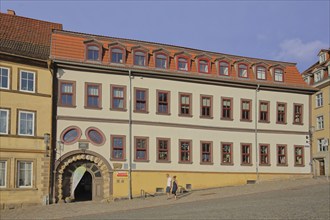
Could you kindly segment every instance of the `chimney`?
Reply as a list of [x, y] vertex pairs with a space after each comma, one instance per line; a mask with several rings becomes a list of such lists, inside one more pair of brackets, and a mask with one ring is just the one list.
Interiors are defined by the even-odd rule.
[[12, 15], [16, 15], [15, 11], [10, 9], [7, 9], [7, 14]]

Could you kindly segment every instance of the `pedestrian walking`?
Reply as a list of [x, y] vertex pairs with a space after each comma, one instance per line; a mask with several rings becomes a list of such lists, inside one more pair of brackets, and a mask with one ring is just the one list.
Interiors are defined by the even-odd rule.
[[177, 195], [178, 183], [176, 179], [176, 176], [173, 176], [172, 191], [173, 196], [174, 194], [175, 201], [177, 199]]
[[167, 180], [166, 191], [168, 198], [169, 200], [170, 198], [170, 194], [172, 186], [172, 180], [169, 174], [166, 174]]

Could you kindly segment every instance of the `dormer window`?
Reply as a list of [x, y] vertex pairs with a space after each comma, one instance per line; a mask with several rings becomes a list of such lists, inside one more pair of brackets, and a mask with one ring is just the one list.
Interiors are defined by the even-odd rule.
[[257, 75], [257, 79], [264, 80], [266, 80], [266, 68], [262, 66], [257, 66], [256, 69]]
[[178, 65], [177, 69], [180, 70], [184, 71], [188, 71], [188, 62], [186, 58], [181, 57], [179, 58], [178, 59]]
[[100, 48], [98, 46], [94, 45], [89, 45], [91, 46], [87, 46], [87, 60], [94, 61], [99, 61], [100, 59]]
[[314, 82], [316, 83], [322, 80], [322, 73], [323, 72], [319, 71], [315, 73], [314, 76]]
[[218, 69], [220, 69], [219, 74], [223, 76], [228, 76], [229, 74], [229, 64], [227, 62], [221, 61], [219, 65], [220, 68]]
[[167, 56], [163, 54], [157, 54], [156, 57], [156, 68], [166, 69], [167, 67]]
[[112, 50], [111, 48], [111, 62], [114, 63], [123, 63], [123, 61], [124, 53], [122, 49], [117, 48], [113, 48]]
[[198, 65], [199, 69], [199, 72], [204, 73], [209, 73], [209, 61], [207, 60], [199, 60], [199, 67]]
[[239, 63], [238, 68], [239, 77], [243, 78], [247, 78], [248, 76], [248, 71], [247, 73], [248, 68], [247, 70], [247, 65], [243, 64], [240, 64]]
[[324, 53], [320, 54], [319, 59], [319, 63], [323, 63], [326, 59], [326, 55], [327, 54]]
[[281, 69], [275, 69], [274, 74], [274, 80], [277, 82], [283, 82], [284, 80], [283, 70]]
[[134, 65], [142, 66], [146, 66], [146, 55], [145, 53], [141, 51], [138, 51], [134, 53]]

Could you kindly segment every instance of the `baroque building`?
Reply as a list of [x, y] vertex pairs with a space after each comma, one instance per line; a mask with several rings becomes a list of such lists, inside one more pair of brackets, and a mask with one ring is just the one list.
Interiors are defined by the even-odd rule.
[[309, 133], [310, 124], [309, 115], [310, 95], [318, 91], [305, 83], [298, 70], [295, 63], [267, 60], [220, 53], [158, 43], [93, 35], [68, 31], [54, 30], [52, 37], [51, 54], [55, 93], [58, 106], [56, 110], [56, 158], [54, 178], [55, 188], [54, 196], [56, 201], [71, 200], [105, 200], [114, 198], [138, 196], [147, 193], [164, 193], [166, 185], [166, 173], [177, 176], [180, 190], [185, 190], [244, 184], [250, 181], [260, 181], [274, 179], [304, 177], [311, 177], [311, 149], [306, 144], [306, 137]]
[[52, 130], [52, 76], [48, 66], [48, 60], [50, 52], [50, 45], [52, 29], [63, 29], [61, 24], [37, 20], [16, 15], [14, 11], [8, 9], [8, 13], [0, 13], [0, 134], [0, 208], [11, 208], [34, 204], [47, 204], [50, 191], [50, 168], [51, 166], [50, 153]]
[[311, 98], [310, 113], [311, 111], [311, 130], [310, 128], [311, 136], [311, 141], [313, 160], [313, 172], [314, 176], [325, 176], [329, 177], [330, 171], [330, 160], [329, 144], [330, 128], [330, 74], [329, 76], [330, 68], [330, 49], [321, 49], [318, 54], [318, 61], [302, 73], [305, 81], [310, 85], [320, 90], [312, 95]]

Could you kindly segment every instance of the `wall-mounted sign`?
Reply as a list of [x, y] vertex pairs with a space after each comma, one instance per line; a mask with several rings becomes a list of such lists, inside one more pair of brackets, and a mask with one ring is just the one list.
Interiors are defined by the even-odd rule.
[[127, 178], [128, 176], [128, 172], [124, 171], [119, 171], [121, 172], [117, 172], [116, 176], [119, 178]]
[[83, 142], [79, 142], [79, 149], [83, 150], [87, 150], [89, 147], [89, 143]]

